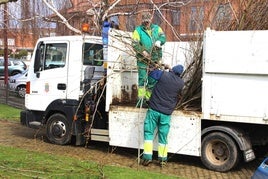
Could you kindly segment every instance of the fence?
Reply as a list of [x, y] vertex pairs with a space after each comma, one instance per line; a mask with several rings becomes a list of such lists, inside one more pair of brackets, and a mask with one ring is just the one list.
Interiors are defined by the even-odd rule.
[[0, 103], [3, 104], [7, 104], [7, 105], [21, 109], [25, 109], [24, 102], [25, 99], [18, 96], [18, 94], [16, 92], [9, 90], [7, 85], [1, 80], [0, 81]]

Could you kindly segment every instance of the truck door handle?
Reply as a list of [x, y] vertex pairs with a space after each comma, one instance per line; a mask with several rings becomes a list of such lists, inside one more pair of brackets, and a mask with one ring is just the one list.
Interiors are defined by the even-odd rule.
[[60, 90], [66, 90], [66, 84], [60, 83], [58, 84], [57, 85], [57, 89]]

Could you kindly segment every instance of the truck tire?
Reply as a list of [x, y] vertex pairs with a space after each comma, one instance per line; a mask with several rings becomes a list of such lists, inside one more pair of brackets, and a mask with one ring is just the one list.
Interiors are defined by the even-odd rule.
[[70, 143], [71, 139], [71, 127], [66, 118], [64, 115], [57, 113], [49, 117], [46, 127], [47, 126], [46, 130], [47, 136], [50, 142], [56, 144], [60, 145], [64, 145]]
[[240, 159], [240, 155], [238, 152], [237, 146], [233, 140], [232, 139], [232, 138], [225, 134], [220, 132], [213, 132], [204, 137], [202, 141], [201, 150], [201, 160], [202, 162], [208, 169], [221, 172], [225, 172], [228, 171], [233, 168], [237, 165]]

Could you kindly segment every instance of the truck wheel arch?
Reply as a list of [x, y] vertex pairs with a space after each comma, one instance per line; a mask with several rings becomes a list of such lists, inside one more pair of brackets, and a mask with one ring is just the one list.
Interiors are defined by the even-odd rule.
[[44, 117], [45, 115], [45, 119], [44, 123], [46, 123], [50, 116], [54, 114], [55, 113], [60, 113], [64, 115], [70, 123], [72, 122], [78, 103], [76, 100], [69, 100], [61, 99], [57, 99], [49, 104], [45, 111]]
[[240, 129], [234, 127], [228, 126], [211, 126], [204, 129], [202, 129], [202, 134], [201, 132], [202, 139], [207, 135], [212, 132], [221, 132], [225, 133], [230, 136], [231, 136], [232, 140], [233, 138], [234, 140], [238, 146], [239, 146], [240, 150], [244, 151], [252, 148], [251, 143], [249, 138], [245, 133], [245, 132]]
[[[202, 132], [201, 159], [203, 163], [207, 168], [218, 171], [225, 172], [235, 167], [238, 163], [241, 157], [239, 150], [243, 151], [244, 159], [245, 160], [249, 151], [253, 152], [251, 148], [251, 143], [248, 137], [243, 130], [230, 126], [212, 126], [203, 129]], [[256, 157], [254, 156], [253, 160]]]

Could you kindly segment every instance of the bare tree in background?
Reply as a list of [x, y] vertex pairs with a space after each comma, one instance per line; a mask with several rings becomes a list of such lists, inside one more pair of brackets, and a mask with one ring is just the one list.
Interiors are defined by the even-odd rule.
[[[123, 5], [122, 0], [108, 1], [109, 0], [97, 1], [82, 1], [87, 4], [85, 11], [76, 11], [70, 12], [69, 10], [72, 6], [72, 1], [60, 0], [56, 1], [48, 0], [43, 0], [38, 3], [34, 0], [34, 4], [28, 4], [32, 1], [23, 1], [23, 21], [25, 24], [23, 27], [26, 33], [30, 29], [34, 29], [32, 32], [39, 35], [37, 26], [40, 27], [40, 19], [44, 20], [48, 22], [56, 22], [62, 24], [74, 34], [81, 34], [79, 23], [87, 22], [91, 23], [92, 35], [101, 35], [102, 24], [105, 19], [115, 16], [122, 17], [132, 17], [124, 19], [136, 19], [136, 15], [148, 9], [152, 11], [160, 24], [167, 29], [171, 30], [172, 34], [176, 41], [180, 41], [184, 39], [183, 32], [179, 31], [179, 27], [184, 27], [188, 40], [197, 42], [191, 49], [192, 56], [189, 60], [187, 66], [184, 76], [186, 83], [181, 100], [177, 108], [201, 110], [201, 91], [202, 85], [201, 81], [202, 71], [202, 39], [205, 28], [210, 27], [216, 30], [260, 30], [268, 28], [267, 12], [268, 8], [267, 1], [258, 0], [214, 1], [169, 1], [162, 3], [156, 3], [151, 0], [144, 2], [136, 1], [136, 3], [126, 5], [125, 0]], [[184, 21], [179, 23], [169, 14], [174, 14], [181, 17], [186, 17]], [[78, 23], [74, 18], [75, 16], [81, 17]], [[121, 22], [127, 24], [126, 20]], [[178, 23], [176, 27], [174, 23]]]
[[[196, 44], [191, 50], [193, 55], [189, 61], [184, 75], [186, 83], [180, 102], [178, 104], [178, 109], [193, 110], [201, 110], [201, 94], [202, 84], [201, 80], [202, 72], [202, 43], [203, 33], [206, 27], [210, 27], [216, 30], [258, 30], [267, 29], [268, 25], [267, 17], [268, 3], [264, 3], [260, 0], [238, 0], [233, 3], [224, 1], [200, 1], [198, 8], [194, 9], [193, 7], [189, 8], [182, 16], [189, 16], [188, 21], [184, 22], [186, 27], [188, 30], [188, 34]], [[126, 9], [126, 12], [117, 9], [120, 5], [121, 0], [117, 0], [110, 3], [107, 1], [98, 1], [98, 3], [94, 3], [93, 1], [89, 1], [89, 8], [84, 15], [91, 16], [93, 19], [94, 29], [95, 29], [94, 33], [99, 35], [101, 31], [101, 26], [104, 19], [113, 16], [129, 16], [136, 15], [145, 9], [151, 9], [159, 16], [159, 20], [161, 20], [166, 27], [170, 28], [178, 41], [182, 39], [179, 32], [175, 28], [170, 20], [165, 17], [163, 12], [172, 12], [174, 9], [181, 8], [188, 6], [193, 1], [178, 1], [155, 4], [153, 0], [147, 3], [139, 4], [139, 2], [131, 6], [131, 9]], [[60, 19], [63, 23], [70, 27], [67, 19], [61, 18], [65, 16], [61, 15]], [[210, 4], [207, 9], [202, 8], [204, 4], [209, 4]], [[49, 3], [49, 0], [43, 0], [44, 2]]]
[[[213, 4], [207, 13], [207, 17], [208, 21], [207, 27], [210, 27], [216, 30], [268, 30], [268, 4], [263, 1], [259, 0], [238, 0], [235, 8], [230, 2], [218, 4]], [[202, 35], [197, 41], [197, 47], [192, 49], [194, 55], [191, 61], [184, 74], [184, 77], [187, 77], [184, 90], [180, 101], [176, 107], [180, 109], [191, 110], [201, 110], [201, 94], [202, 84], [201, 80], [202, 76]], [[200, 29], [200, 31], [204, 31], [206, 29]]]

